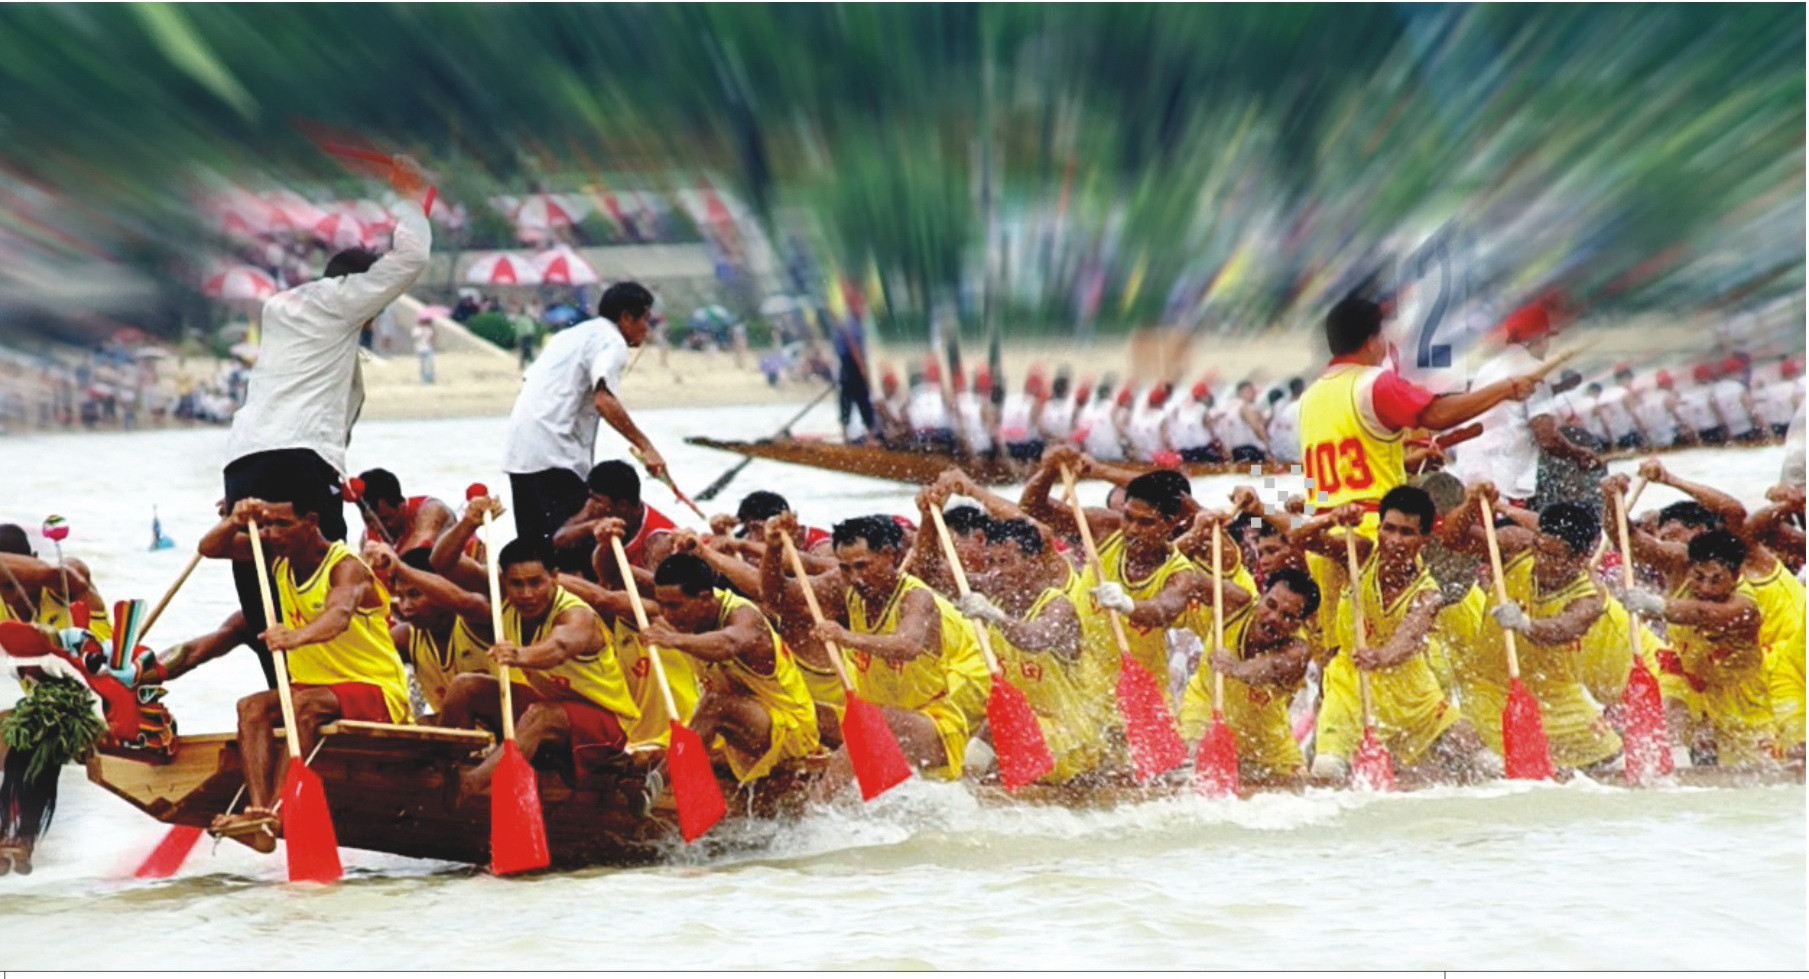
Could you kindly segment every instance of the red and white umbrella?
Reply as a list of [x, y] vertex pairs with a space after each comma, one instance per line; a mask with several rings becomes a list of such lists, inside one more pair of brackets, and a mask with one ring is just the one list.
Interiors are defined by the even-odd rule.
[[315, 238], [338, 249], [368, 246], [371, 230], [353, 214], [341, 211], [327, 214], [311, 227], [311, 231]]
[[506, 252], [495, 252], [482, 255], [469, 266], [464, 275], [464, 281], [468, 283], [490, 285], [537, 285], [541, 280], [540, 272], [531, 259], [518, 254]]
[[590, 205], [580, 195], [534, 194], [521, 198], [510, 217], [518, 227], [545, 229], [574, 225], [589, 213]]
[[328, 217], [328, 212], [293, 190], [280, 189], [261, 195], [261, 199], [269, 206], [279, 226], [296, 231], [308, 231]]
[[226, 269], [210, 277], [202, 285], [202, 292], [211, 297], [226, 300], [264, 300], [279, 291], [276, 282], [265, 272], [249, 265], [238, 265]]
[[599, 274], [585, 259], [569, 246], [561, 245], [542, 252], [535, 256], [534, 261], [543, 282], [553, 284], [574, 285], [591, 285], [601, 281]]

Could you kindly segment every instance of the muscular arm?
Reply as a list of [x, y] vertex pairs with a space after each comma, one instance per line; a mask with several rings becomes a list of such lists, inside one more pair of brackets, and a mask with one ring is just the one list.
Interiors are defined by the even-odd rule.
[[1756, 639], [1761, 621], [1760, 609], [1752, 600], [1742, 595], [1736, 595], [1725, 601], [1709, 601], [1687, 598], [1672, 598], [1667, 601], [1664, 616], [1667, 621], [1677, 624], [1698, 627], [1715, 633], [1730, 634], [1738, 638]]
[[1368, 669], [1379, 669], [1391, 667], [1404, 662], [1422, 650], [1440, 607], [1436, 591], [1421, 592], [1387, 642], [1381, 646], [1360, 649], [1358, 653], [1367, 653], [1357, 665]]
[[565, 521], [553, 534], [551, 540], [554, 547], [560, 549], [576, 547], [591, 542], [594, 537], [594, 523], [604, 515], [600, 504], [593, 498], [588, 498], [582, 508], [576, 513]]
[[358, 561], [340, 560], [330, 572], [330, 586], [320, 614], [300, 628], [293, 629], [289, 648], [305, 645], [328, 642], [342, 634], [350, 625], [356, 611], [372, 598], [371, 575]]
[[91, 585], [84, 566], [72, 559], [63, 565], [52, 564], [30, 556], [8, 553], [0, 553], [0, 564], [6, 571], [0, 571], [0, 582], [10, 584], [11, 580], [4, 577], [8, 573], [25, 588], [47, 588], [60, 592], [63, 574], [67, 571], [70, 591], [79, 596], [91, 590]]
[[594, 404], [602, 419], [631, 444], [645, 453], [657, 453], [650, 440], [643, 434], [619, 400], [600, 383], [594, 395]]
[[1606, 608], [1604, 601], [1598, 595], [1578, 599], [1570, 603], [1557, 615], [1545, 618], [1533, 618], [1530, 626], [1524, 633], [1527, 639], [1539, 644], [1552, 645], [1570, 642], [1580, 639], [1589, 632]]
[[579, 576], [562, 573], [558, 577], [558, 584], [589, 605], [601, 615], [624, 621], [633, 621], [633, 604], [626, 590], [613, 590]]
[[1421, 412], [1418, 419], [1421, 426], [1435, 430], [1442, 430], [1464, 424], [1504, 401], [1523, 397], [1522, 388], [1529, 394], [1533, 382], [1527, 377], [1515, 377], [1501, 380], [1473, 391], [1441, 395], [1434, 398]]
[[1207, 577], [1196, 570], [1185, 570], [1175, 573], [1159, 592], [1147, 599], [1136, 601], [1134, 609], [1125, 619], [1132, 624], [1146, 628], [1165, 627], [1171, 624], [1185, 612], [1195, 595], [1201, 594], [1201, 589], [1211, 589]]
[[942, 637], [940, 615], [931, 594], [925, 589], [914, 589], [902, 599], [896, 630], [889, 634], [856, 634], [843, 629], [842, 644], [888, 661], [904, 663], [926, 655], [939, 655]]
[[1580, 464], [1586, 467], [1593, 467], [1598, 461], [1596, 454], [1587, 448], [1574, 443], [1564, 436], [1554, 415], [1540, 414], [1529, 420], [1529, 427], [1538, 446], [1552, 456]]
[[1005, 639], [1021, 649], [1034, 652], [1051, 652], [1067, 663], [1078, 661], [1080, 653], [1080, 622], [1072, 603], [1065, 597], [1049, 602], [1035, 619], [1008, 619], [996, 626]]
[[248, 561], [253, 558], [247, 526], [229, 514], [204, 534], [197, 544], [197, 551], [205, 558]]
[[428, 499], [418, 512], [415, 520], [403, 538], [397, 541], [396, 547], [401, 552], [417, 546], [429, 546], [436, 541], [441, 534], [458, 519], [451, 508], [439, 500]]
[[753, 608], [741, 607], [731, 614], [724, 628], [707, 632], [691, 634], [665, 628], [650, 630], [646, 637], [657, 646], [681, 652], [701, 660], [716, 662], [739, 660], [758, 673], [769, 676], [776, 667], [772, 641], [763, 616]]
[[464, 549], [480, 524], [462, 516], [435, 540], [428, 560], [435, 572], [466, 588], [474, 590], [482, 588], [487, 592], [487, 573], [484, 567], [464, 555]]
[[601, 630], [593, 613], [583, 609], [569, 608], [557, 617], [546, 639], [531, 646], [518, 647], [511, 658], [511, 664], [534, 669], [545, 669], [555, 667], [574, 657], [597, 652], [602, 646]]
[[[1321, 513], [1302, 522], [1289, 535], [1289, 542], [1298, 549], [1309, 551], [1338, 561], [1342, 569], [1346, 560], [1345, 542], [1342, 536], [1335, 537], [1330, 533], [1331, 529], [1341, 525], [1333, 513]], [[1364, 535], [1355, 534], [1354, 538], [1359, 565], [1366, 561], [1374, 542]]]
[[1214, 656], [1211, 664], [1220, 669], [1225, 675], [1251, 686], [1274, 686], [1291, 687], [1304, 677], [1310, 658], [1310, 649], [1304, 641], [1296, 639], [1275, 650], [1241, 661], [1232, 660], [1229, 656]]
[[390, 566], [398, 581], [410, 584], [418, 588], [435, 604], [451, 610], [482, 636], [488, 636], [491, 629], [490, 604], [486, 597], [458, 585], [440, 575], [420, 570], [397, 560]]

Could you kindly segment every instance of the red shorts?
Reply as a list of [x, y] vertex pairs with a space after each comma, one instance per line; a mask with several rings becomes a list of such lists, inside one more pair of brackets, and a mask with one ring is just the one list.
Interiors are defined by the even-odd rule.
[[515, 683], [511, 685], [513, 711], [518, 721], [529, 707], [537, 703], [559, 708], [565, 713], [570, 729], [571, 748], [575, 764], [597, 759], [600, 753], [619, 753], [626, 747], [626, 735], [617, 716], [612, 711], [590, 701], [578, 698], [549, 698], [523, 684]]
[[395, 723], [397, 719], [392, 717], [382, 688], [375, 684], [356, 682], [344, 682], [332, 684], [315, 684], [293, 683], [291, 689], [298, 691], [323, 688], [331, 690], [339, 702], [341, 719], [382, 723]]

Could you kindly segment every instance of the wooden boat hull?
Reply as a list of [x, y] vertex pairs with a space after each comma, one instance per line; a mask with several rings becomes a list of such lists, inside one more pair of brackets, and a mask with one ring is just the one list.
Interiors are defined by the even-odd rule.
[[[742, 442], [695, 436], [685, 439], [688, 444], [792, 464], [914, 484], [927, 484], [951, 467], [959, 466], [984, 485], [1008, 485], [1026, 481], [1036, 468], [1035, 463], [998, 458], [972, 458], [944, 453], [909, 451], [805, 439], [769, 440]], [[1286, 463], [1188, 463], [1183, 463], [1181, 468], [1192, 477], [1249, 472], [1255, 464], [1260, 474], [1286, 474], [1292, 466]], [[1150, 463], [1126, 462], [1112, 464], [1135, 472], [1160, 468]]]
[[[920, 485], [932, 482], [945, 470], [958, 466], [983, 485], [1008, 485], [1025, 482], [1037, 466], [1033, 463], [994, 457], [972, 458], [946, 453], [910, 451], [810, 439], [767, 439], [756, 441], [733, 441], [694, 435], [684, 440], [689, 444], [752, 457], [820, 469]], [[1272, 462], [1262, 464], [1185, 462], [1179, 468], [1191, 477], [1250, 474], [1254, 466], [1257, 475], [1279, 475], [1291, 472], [1295, 464]], [[1112, 465], [1134, 471], [1148, 471], [1159, 467], [1150, 463], [1123, 461]], [[1605, 459], [1641, 457], [1655, 453], [1618, 451], [1606, 454]], [[1662, 452], [1679, 451], [1691, 446], [1678, 446]], [[1777, 444], [1771, 440], [1754, 445]]]
[[[489, 861], [489, 798], [458, 795], [458, 769], [491, 742], [486, 733], [343, 723], [329, 725], [310, 766], [322, 779], [340, 845], [398, 855], [482, 865]], [[674, 803], [663, 784], [662, 751], [632, 753], [618, 769], [586, 775], [575, 789], [558, 774], [541, 771], [540, 790], [553, 869], [652, 864], [679, 841]], [[244, 778], [235, 734], [185, 735], [175, 759], [161, 765], [129, 752], [101, 750], [87, 764], [90, 779], [161, 822], [204, 827], [229, 807]], [[800, 810], [807, 786], [822, 766], [800, 765], [763, 780], [751, 794], [735, 795], [733, 783], [724, 786], [734, 812], [770, 817]]]

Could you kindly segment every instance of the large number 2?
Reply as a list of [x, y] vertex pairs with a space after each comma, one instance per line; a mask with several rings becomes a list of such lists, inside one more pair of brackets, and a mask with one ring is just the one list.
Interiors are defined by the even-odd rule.
[[1428, 251], [1424, 253], [1420, 265], [1423, 276], [1426, 262], [1436, 260], [1438, 273], [1438, 290], [1421, 325], [1417, 346], [1417, 364], [1420, 369], [1448, 368], [1453, 360], [1449, 345], [1433, 345], [1434, 337], [1449, 307], [1451, 287], [1449, 251], [1442, 233], [1428, 245]]

